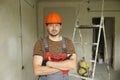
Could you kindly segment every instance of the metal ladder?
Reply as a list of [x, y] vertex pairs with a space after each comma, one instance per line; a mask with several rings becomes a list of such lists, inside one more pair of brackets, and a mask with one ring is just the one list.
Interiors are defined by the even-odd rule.
[[[103, 30], [104, 41], [105, 47], [104, 46], [106, 57], [107, 70], [108, 74], [108, 80], [110, 80], [110, 71], [109, 66], [108, 55], [107, 48], [106, 37], [104, 23], [104, 18], [103, 14], [104, 8], [104, 0], [102, 0], [102, 4], [101, 17], [100, 24], [98, 25], [79, 25], [79, 20], [77, 15], [77, 17], [75, 25], [73, 34], [72, 39], [73, 43], [78, 43], [82, 45], [83, 45], [82, 35], [80, 29], [92, 29], [99, 28], [98, 34], [97, 41], [96, 43], [91, 43], [91, 44], [96, 46], [95, 57], [95, 59], [94, 60], [90, 60], [91, 63], [93, 63], [92, 70], [92, 72], [91, 77], [86, 77], [82, 76], [78, 75], [80, 76], [73, 74], [69, 74], [75, 76], [76, 77], [80, 77], [81, 79], [88, 80], [94, 80], [96, 68], [96, 65], [98, 52], [100, 40], [101, 32]], [[75, 40], [75, 36], [78, 29], [80, 40], [82, 42], [76, 42]], [[79, 15], [79, 11], [78, 9], [78, 13]]]
[[[105, 52], [107, 54], [106, 34], [105, 34], [105, 28], [104, 28], [104, 17], [103, 16], [101, 17], [100, 25], [91, 25], [91, 26], [90, 25], [80, 25], [79, 27], [77, 24], [76, 27], [74, 27], [73, 37], [72, 38], [73, 43], [80, 43], [82, 45], [84, 44], [80, 42], [77, 42], [75, 41], [75, 37], [77, 30], [79, 31], [79, 36], [82, 42], [82, 35], [80, 29], [94, 29], [94, 28], [99, 28], [99, 31], [98, 31], [98, 38], [97, 38], [97, 42], [96, 43], [91, 43], [91, 44], [96, 46], [96, 51], [95, 51], [95, 59], [94, 60], [90, 60], [90, 62], [92, 62], [93, 63], [93, 67], [92, 67], [92, 74], [91, 74], [91, 77], [83, 77], [83, 76], [80, 76], [81, 79], [85, 79], [85, 80], [94, 80], [94, 77], [95, 77], [96, 63], [97, 62], [97, 55], [98, 55], [99, 43], [100, 43], [100, 36], [101, 36], [101, 33], [103, 29], [104, 43], [105, 43]], [[107, 65], [107, 69], [109, 71], [109, 65]], [[109, 77], [108, 76], [109, 80], [110, 80], [110, 73], [108, 72], [109, 73], [108, 75], [109, 75]], [[107, 58], [109, 57], [106, 55]], [[108, 61], [107, 61], [108, 62]], [[108, 64], [108, 63], [107, 63]], [[75, 75], [74, 76], [75, 76]]]

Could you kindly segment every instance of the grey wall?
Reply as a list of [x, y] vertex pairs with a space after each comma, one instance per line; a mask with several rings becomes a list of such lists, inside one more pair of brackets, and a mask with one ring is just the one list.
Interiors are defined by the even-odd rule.
[[[33, 48], [34, 44], [37, 39], [36, 32], [36, 13], [35, 3], [30, 1], [33, 1], [31, 0], [0, 0], [0, 65], [1, 63], [0, 70], [0, 80], [34, 80], [32, 65], [32, 56]], [[22, 69], [22, 64], [24, 67], [23, 71]], [[34, 4], [34, 8], [33, 6]]]

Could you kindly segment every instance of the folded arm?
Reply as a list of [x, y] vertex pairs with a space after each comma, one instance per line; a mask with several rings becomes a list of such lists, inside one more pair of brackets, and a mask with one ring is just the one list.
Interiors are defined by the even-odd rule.
[[61, 70], [54, 68], [47, 66], [43, 66], [41, 65], [43, 60], [43, 57], [41, 56], [36, 55], [33, 57], [33, 61], [34, 73], [36, 75], [46, 75], [55, 73]]
[[[70, 59], [69, 59], [62, 61], [57, 62], [49, 61], [47, 62], [47, 66], [57, 69], [64, 70], [69, 70], [77, 68], [76, 67], [76, 54], [73, 54]], [[70, 55], [69, 53], [68, 55]]]

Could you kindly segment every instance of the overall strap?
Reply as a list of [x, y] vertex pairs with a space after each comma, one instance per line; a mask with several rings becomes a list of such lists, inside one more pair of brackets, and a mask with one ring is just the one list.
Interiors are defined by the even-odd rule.
[[62, 52], [65, 53], [67, 52], [66, 48], [65, 39], [66, 38], [62, 37]]
[[46, 36], [43, 41], [44, 41], [45, 48], [45, 52], [49, 52], [48, 44], [46, 38]]
[[[65, 52], [63, 53], [67, 52], [66, 47], [65, 40], [63, 36], [62, 38], [62, 52]], [[49, 52], [48, 42], [47, 41], [46, 36], [43, 41], [44, 41], [45, 49], [46, 52]]]

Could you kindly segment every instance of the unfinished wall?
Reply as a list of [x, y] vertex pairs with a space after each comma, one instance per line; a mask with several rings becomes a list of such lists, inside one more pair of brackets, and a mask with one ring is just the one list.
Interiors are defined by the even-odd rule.
[[20, 25], [19, 10], [19, 1], [17, 0], [10, 0], [12, 1], [6, 0], [0, 0], [0, 49], [1, 47], [0, 52], [0, 65], [1, 63], [0, 70], [0, 79], [3, 80], [21, 80], [21, 55], [20, 51], [22, 51], [18, 48], [20, 48], [19, 43], [20, 45], [19, 39], [19, 35], [20, 37], [19, 32], [20, 32], [19, 29]]
[[37, 39], [36, 33], [37, 35], [36, 26], [37, 28], [36, 23], [36, 9], [35, 2], [31, 2], [34, 0], [21, 0], [21, 25], [22, 41], [22, 46], [21, 44], [22, 48], [22, 65], [24, 68], [22, 71], [22, 75], [23, 79], [21, 80], [34, 80], [33, 73], [32, 61], [33, 49], [35, 43]]
[[[0, 65], [1, 63], [0, 70], [0, 80], [34, 80], [33, 72], [32, 67], [32, 57], [33, 47], [36, 40], [37, 39], [36, 34], [36, 21], [35, 6], [33, 8], [29, 3], [30, 0], [29, 1], [21, 0], [0, 0], [0, 49]], [[22, 64], [24, 67], [24, 69], [22, 69]], [[33, 2], [31, 3], [35, 5], [35, 4]]]
[[[39, 33], [39, 37], [43, 37], [45, 32], [43, 26], [44, 28], [44, 20], [45, 16], [44, 14], [45, 8], [55, 8], [57, 9], [59, 7], [65, 7], [64, 10], [67, 7], [72, 7], [76, 9], [76, 12], [78, 8], [80, 9], [79, 18], [80, 24], [92, 24], [92, 17], [101, 17], [101, 11], [100, 13], [102, 1], [101, 0], [99, 1], [95, 0], [97, 1], [92, 1], [89, 3], [85, 2], [87, 1], [77, 2], [59, 2], [61, 1], [57, 2], [39, 2], [38, 7], [38, 17]], [[118, 34], [120, 29], [119, 28], [119, 16], [120, 18], [119, 12], [113, 11], [114, 12], [110, 11], [112, 12], [104, 12], [104, 16], [107, 17], [115, 17], [115, 34], [114, 51], [114, 68], [115, 70], [119, 70], [120, 68], [120, 63], [119, 56], [120, 58], [119, 52], [120, 52], [118, 48], [119, 48], [120, 44], [119, 39], [120, 35]], [[83, 52], [84, 54], [85, 52], [85, 56], [87, 57], [87, 60], [90, 60], [92, 56], [91, 45], [86, 45], [85, 44], [84, 49], [80, 46], [77, 44], [75, 44], [76, 50], [78, 57], [78, 61], [80, 60], [82, 56], [84, 56]], [[108, 10], [119, 10], [120, 6], [119, 5], [120, 1], [106, 1], [105, 4], [105, 9]], [[92, 40], [92, 30], [81, 30], [83, 37], [83, 41], [86, 42], [90, 42], [91, 44]], [[68, 34], [70, 35], [66, 35], [70, 38], [72, 38], [72, 36], [71, 36], [73, 32], [72, 31], [74, 26], [70, 26], [72, 27], [69, 27], [69, 30], [72, 32]], [[89, 13], [87, 10], [88, 6], [91, 10], [99, 10], [95, 12], [90, 11]], [[67, 22], [63, 24], [72, 24], [72, 25], [76, 22], [71, 22], [67, 21]], [[65, 34], [68, 30], [68, 29], [67, 29], [66, 28], [63, 32], [64, 36]], [[64, 14], [66, 13], [62, 12], [60, 12]], [[76, 14], [74, 16], [76, 19]], [[76, 36], [79, 37], [79, 35]], [[71, 19], [73, 19], [72, 17]], [[109, 49], [109, 46], [108, 47]]]

